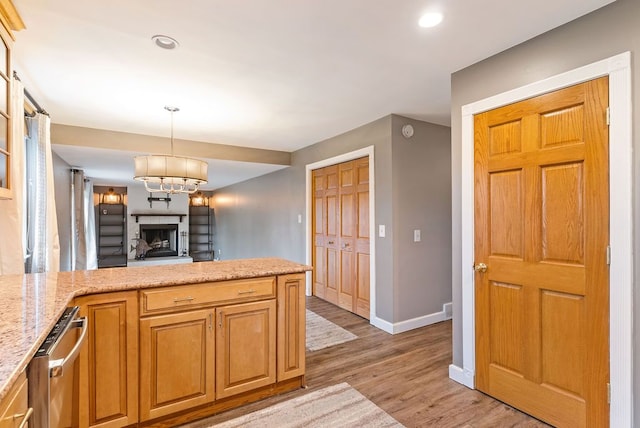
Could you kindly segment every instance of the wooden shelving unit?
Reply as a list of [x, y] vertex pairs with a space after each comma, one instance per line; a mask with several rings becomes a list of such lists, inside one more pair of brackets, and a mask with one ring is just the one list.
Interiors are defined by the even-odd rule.
[[127, 266], [126, 239], [126, 207], [123, 203], [113, 204], [100, 203], [98, 207], [97, 241], [98, 263], [98, 268], [117, 267]]
[[214, 259], [213, 236], [213, 209], [207, 206], [189, 206], [189, 255], [193, 258], [194, 262], [201, 261], [210, 261]]

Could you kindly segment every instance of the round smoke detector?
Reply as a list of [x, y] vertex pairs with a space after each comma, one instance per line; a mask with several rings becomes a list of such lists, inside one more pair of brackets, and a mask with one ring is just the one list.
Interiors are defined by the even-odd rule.
[[411, 138], [414, 134], [414, 130], [413, 126], [409, 124], [406, 124], [402, 127], [401, 132], [402, 130], [402, 135], [406, 138]]

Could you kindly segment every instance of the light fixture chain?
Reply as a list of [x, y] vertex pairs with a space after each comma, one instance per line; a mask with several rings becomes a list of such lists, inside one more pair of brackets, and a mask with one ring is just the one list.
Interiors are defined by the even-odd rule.
[[179, 108], [171, 106], [165, 106], [164, 108], [171, 113], [171, 132], [170, 136], [171, 152], [171, 156], [174, 156], [174, 113], [179, 111]]
[[170, 110], [171, 116], [171, 155], [174, 156], [174, 112], [176, 112], [172, 109]]

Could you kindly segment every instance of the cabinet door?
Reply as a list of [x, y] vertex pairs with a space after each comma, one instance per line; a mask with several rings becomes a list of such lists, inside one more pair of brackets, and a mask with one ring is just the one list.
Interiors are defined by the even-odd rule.
[[277, 280], [278, 312], [277, 351], [277, 380], [281, 381], [305, 374], [305, 357], [306, 323], [305, 290], [305, 274], [280, 275]]
[[11, 191], [11, 177], [12, 173], [11, 168], [12, 160], [11, 156], [12, 122], [12, 115], [22, 123], [22, 111], [16, 112], [11, 112], [11, 105], [6, 102], [11, 99], [11, 79], [12, 73], [11, 54], [13, 45], [12, 36], [7, 30], [4, 25], [0, 24], [0, 199], [11, 199], [13, 195]]
[[80, 306], [80, 314], [88, 318], [88, 336], [79, 358], [80, 369], [79, 378], [79, 417], [81, 426], [120, 427], [138, 422], [138, 334], [137, 291], [110, 293], [87, 296], [76, 299], [76, 304]]
[[213, 309], [207, 309], [140, 319], [140, 402], [141, 422], [214, 401], [214, 350]]
[[222, 398], [275, 383], [276, 377], [276, 306], [275, 299], [250, 303], [216, 308], [216, 314], [218, 325], [218, 332], [216, 336], [216, 399]]
[[28, 409], [28, 382], [25, 373], [22, 372], [11, 388], [8, 393], [0, 403], [0, 428], [19, 428], [28, 421], [33, 413], [33, 409]]

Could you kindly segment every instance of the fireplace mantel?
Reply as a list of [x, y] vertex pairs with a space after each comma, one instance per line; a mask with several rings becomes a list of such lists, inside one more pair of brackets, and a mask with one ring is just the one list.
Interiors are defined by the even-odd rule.
[[131, 216], [136, 218], [136, 223], [139, 223], [139, 217], [179, 217], [179, 221], [182, 222], [183, 218], [187, 216], [189, 214], [171, 213], [132, 213]]

